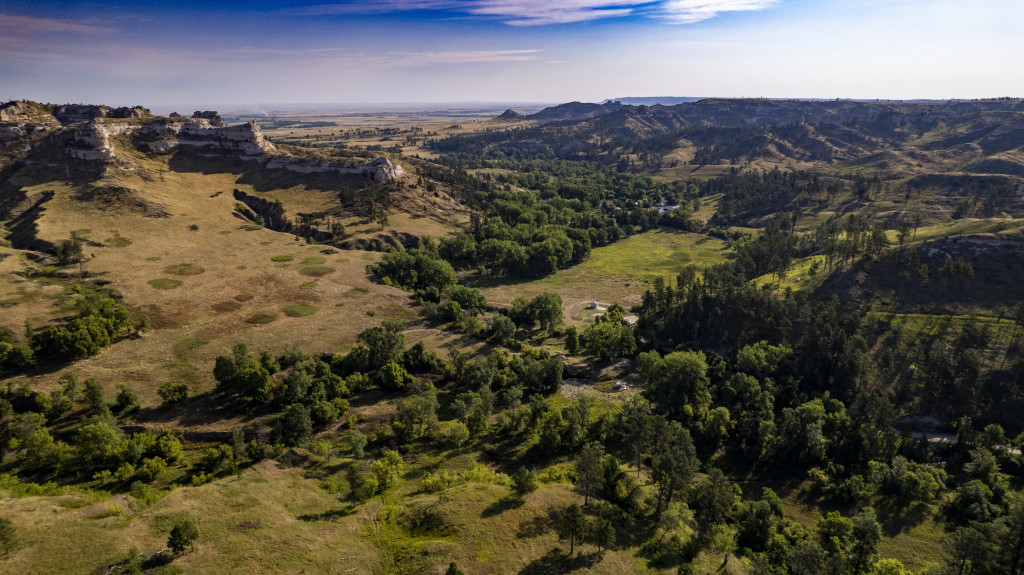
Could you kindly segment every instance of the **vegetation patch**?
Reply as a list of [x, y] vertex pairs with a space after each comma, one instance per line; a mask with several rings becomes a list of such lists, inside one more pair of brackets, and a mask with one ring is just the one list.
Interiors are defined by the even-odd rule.
[[317, 285], [317, 281], [310, 281], [304, 283], [300, 285], [300, 289], [315, 289]]
[[242, 304], [235, 301], [227, 301], [223, 302], [220, 302], [211, 306], [211, 309], [217, 313], [226, 313], [236, 311], [242, 308]]
[[126, 247], [131, 245], [131, 241], [128, 239], [121, 236], [117, 230], [112, 230], [112, 237], [105, 239], [103, 243], [107, 247]]
[[319, 308], [315, 306], [307, 304], [294, 304], [284, 308], [285, 315], [292, 317], [306, 317], [315, 314]]
[[335, 268], [321, 265], [310, 265], [300, 268], [299, 272], [300, 274], [312, 277], [322, 277], [327, 275], [336, 271]]
[[304, 265], [317, 265], [325, 263], [325, 258], [318, 256], [311, 256], [303, 259], [301, 263]]
[[277, 255], [270, 258], [274, 262], [289, 262], [295, 259], [293, 255]]
[[363, 260], [371, 261], [375, 261], [376, 257], [374, 253], [367, 252], [360, 255]]
[[173, 265], [164, 268], [165, 273], [176, 275], [188, 276], [199, 275], [205, 272], [205, 269], [193, 263], [185, 263], [181, 264]]
[[152, 257], [148, 257], [147, 256], [146, 261], [152, 262], [159, 261], [163, 258], [160, 256], [150, 256]]
[[277, 319], [277, 315], [272, 313], [259, 313], [246, 318], [245, 322], [250, 324], [257, 325], [263, 325], [271, 323]]
[[148, 281], [149, 285], [157, 289], [166, 290], [174, 289], [180, 286], [183, 283], [179, 280], [164, 278], [159, 278]]

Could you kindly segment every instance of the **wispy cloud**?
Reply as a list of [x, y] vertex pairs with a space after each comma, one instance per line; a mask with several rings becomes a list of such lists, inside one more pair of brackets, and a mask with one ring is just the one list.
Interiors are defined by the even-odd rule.
[[724, 12], [762, 10], [777, 4], [780, 0], [668, 0], [659, 6], [658, 14], [668, 20], [679, 23], [694, 23], [712, 18]]
[[654, 4], [650, 2], [624, 2], [620, 0], [563, 0], [559, 3], [548, 0], [481, 0], [465, 7], [465, 11], [476, 15], [497, 17], [502, 19], [506, 24], [520, 26], [569, 23], [606, 18], [627, 16], [634, 13], [637, 7]]
[[426, 52], [395, 52], [389, 53], [389, 60], [394, 65], [412, 66], [434, 64], [456, 64], [527, 61], [537, 59], [540, 50], [526, 49], [519, 50], [488, 50], [466, 51]]
[[36, 34], [59, 33], [75, 33], [99, 36], [105, 36], [113, 34], [116, 30], [109, 27], [60, 19], [4, 14], [0, 14], [0, 36], [26, 36]]
[[294, 14], [309, 15], [372, 14], [383, 12], [396, 12], [429, 10], [458, 12], [499, 19], [510, 26], [526, 26], [569, 23], [642, 14], [678, 23], [693, 23], [712, 18], [724, 12], [760, 10], [776, 5], [780, 0], [563, 0], [555, 3], [550, 0], [380, 0], [374, 1], [355, 0], [309, 6], [292, 10]]

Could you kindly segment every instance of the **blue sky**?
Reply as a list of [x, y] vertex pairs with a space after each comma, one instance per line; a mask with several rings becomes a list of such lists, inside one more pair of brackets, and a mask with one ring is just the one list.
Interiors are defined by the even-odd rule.
[[625, 96], [670, 96], [875, 98], [960, 98], [1024, 96], [1024, 0], [562, 0], [520, 0], [178, 1], [65, 2], [0, 0], [0, 98], [148, 106], [304, 103], [538, 102], [593, 101]]

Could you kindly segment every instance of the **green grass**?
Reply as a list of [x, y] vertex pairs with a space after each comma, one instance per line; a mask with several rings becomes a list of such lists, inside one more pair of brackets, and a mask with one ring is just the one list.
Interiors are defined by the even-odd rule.
[[656, 229], [621, 240], [610, 245], [592, 250], [590, 258], [578, 266], [582, 270], [590, 270], [604, 275], [628, 278], [651, 278], [658, 276], [672, 279], [684, 266], [692, 264], [702, 268], [725, 262], [725, 243], [719, 239], [664, 229]]
[[257, 325], [263, 325], [271, 323], [277, 319], [277, 314], [271, 313], [259, 313], [246, 318], [245, 322], [250, 324]]
[[274, 262], [289, 262], [295, 259], [293, 255], [277, 255], [270, 258]]
[[376, 257], [374, 253], [369, 252], [361, 254], [361, 258], [364, 260], [371, 261], [375, 261]]
[[315, 314], [319, 308], [315, 306], [307, 304], [296, 304], [285, 307], [283, 311], [288, 317], [306, 317]]
[[166, 290], [174, 289], [180, 286], [183, 283], [179, 280], [163, 278], [159, 278], [148, 281], [149, 285], [157, 289]]
[[320, 265], [326, 262], [325, 258], [318, 256], [311, 256], [303, 259], [301, 263], [306, 266]]
[[151, 262], [159, 261], [163, 258], [159, 256], [153, 256], [145, 258], [146, 261]]
[[118, 230], [111, 230], [112, 236], [113, 237], [105, 239], [103, 243], [108, 247], [126, 247], [132, 244], [129, 239], [121, 237]]
[[315, 289], [317, 285], [317, 281], [310, 281], [299, 285], [300, 289]]
[[687, 265], [694, 265], [701, 269], [726, 261], [729, 252], [724, 241], [707, 236], [664, 229], [657, 229], [635, 235], [610, 245], [594, 248], [588, 258], [580, 264], [538, 280], [514, 283], [486, 278], [479, 281], [468, 278], [468, 283], [483, 290], [486, 297], [497, 305], [508, 305], [516, 297], [521, 296], [531, 298], [544, 291], [559, 293], [565, 303], [598, 301], [604, 304], [619, 302], [628, 307], [635, 304], [656, 277], [672, 279]]
[[205, 269], [198, 265], [193, 263], [184, 263], [182, 264], [172, 265], [164, 268], [164, 272], [169, 274], [186, 276], [199, 275], [205, 272]]
[[327, 275], [336, 271], [335, 268], [321, 265], [310, 265], [300, 268], [299, 272], [300, 274], [312, 277], [322, 277]]

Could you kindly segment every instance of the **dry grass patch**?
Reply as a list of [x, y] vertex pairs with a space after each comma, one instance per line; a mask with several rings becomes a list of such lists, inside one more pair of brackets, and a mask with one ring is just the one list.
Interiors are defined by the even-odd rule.
[[181, 286], [182, 282], [179, 280], [164, 278], [159, 278], [157, 279], [149, 280], [147, 283], [154, 288], [162, 290], [167, 290], [174, 289]]

